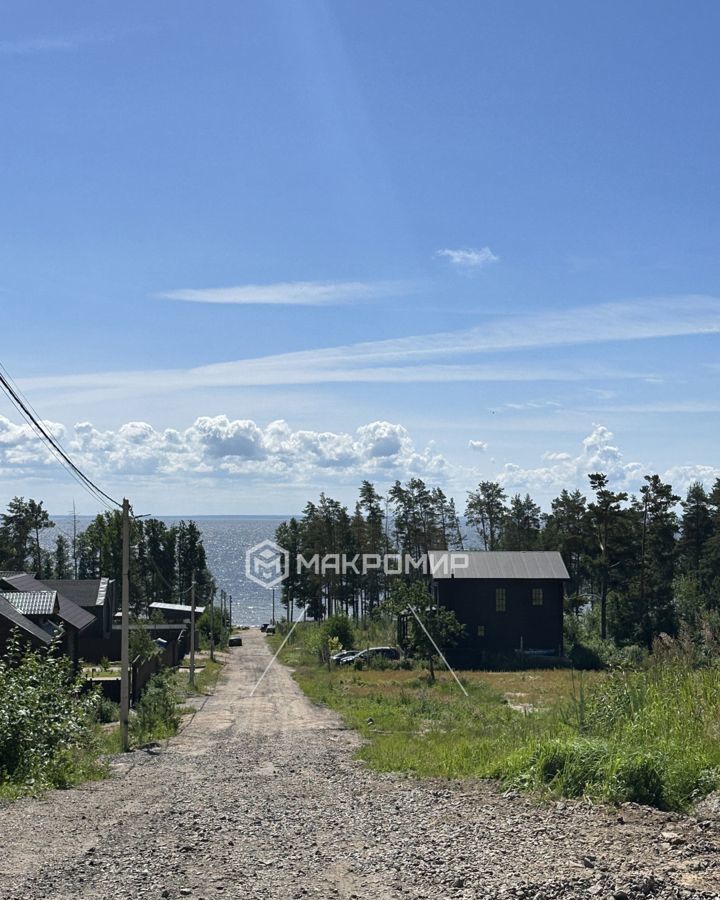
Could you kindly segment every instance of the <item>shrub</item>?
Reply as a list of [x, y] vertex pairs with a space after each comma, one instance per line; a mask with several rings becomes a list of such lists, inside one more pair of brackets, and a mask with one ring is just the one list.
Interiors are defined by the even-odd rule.
[[136, 714], [132, 721], [131, 726], [134, 739], [138, 742], [142, 742], [171, 736], [176, 733], [180, 720], [176, 693], [171, 674], [167, 671], [161, 671], [151, 677], [135, 709]]
[[94, 717], [96, 722], [102, 724], [106, 724], [119, 721], [119, 715], [120, 709], [119, 704], [98, 693]]
[[133, 626], [130, 630], [129, 637], [129, 653], [131, 662], [138, 659], [143, 662], [151, 658], [159, 652], [158, 648], [148, 631], [138, 619], [133, 619]]
[[41, 786], [60, 786], [73, 781], [75, 772], [81, 760], [93, 755], [94, 745], [93, 722], [97, 701], [96, 693], [83, 692], [83, 678], [74, 675], [69, 658], [54, 655], [54, 647], [44, 651], [24, 652], [16, 638], [11, 637], [6, 655], [0, 662], [0, 781]]
[[322, 630], [327, 641], [335, 637], [339, 643], [341, 649], [351, 649], [355, 641], [355, 632], [351, 621], [348, 617], [340, 615], [336, 615], [329, 618], [323, 623]]

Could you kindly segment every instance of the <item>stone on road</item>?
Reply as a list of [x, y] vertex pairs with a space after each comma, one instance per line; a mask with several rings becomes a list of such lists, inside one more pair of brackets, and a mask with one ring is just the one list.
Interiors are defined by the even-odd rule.
[[717, 824], [627, 805], [620, 813], [579, 803], [542, 803], [524, 796], [505, 795], [491, 784], [432, 781], [372, 773], [353, 758], [360, 741], [331, 711], [310, 704], [282, 665], [273, 665], [252, 697], [251, 691], [270, 660], [270, 652], [260, 632], [245, 632], [244, 647], [232, 650], [220, 684], [181, 733], [158, 756], [139, 751], [117, 759], [110, 779], [36, 800], [26, 799], [0, 809], [0, 900], [167, 898], [265, 898], [269, 900], [423, 898], [614, 898], [720, 898]]

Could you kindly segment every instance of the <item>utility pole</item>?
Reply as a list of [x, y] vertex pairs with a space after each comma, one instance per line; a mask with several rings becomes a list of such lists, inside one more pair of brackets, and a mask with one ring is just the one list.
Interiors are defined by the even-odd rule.
[[190, 635], [190, 655], [189, 682], [191, 686], [194, 686], [195, 680], [195, 623], [196, 603], [195, 590], [196, 586], [194, 569], [192, 573], [191, 592], [191, 612]]
[[215, 586], [212, 589], [210, 600], [210, 657], [211, 661], [214, 661], [215, 636], [214, 633], [214, 612]]
[[231, 632], [233, 627], [232, 618], [232, 596], [230, 593], [229, 598], [229, 625]]
[[129, 530], [129, 501], [125, 498], [122, 505], [122, 586], [121, 609], [121, 679], [120, 720], [121, 742], [123, 752], [127, 752], [129, 748], [129, 737], [128, 733], [130, 696], [129, 671], [129, 545], [130, 541]]
[[271, 619], [273, 626], [275, 623], [275, 589], [273, 586], [272, 591], [272, 619]]
[[75, 502], [73, 498], [73, 501], [73, 556], [74, 578], [76, 581], [78, 578], [78, 570], [77, 547], [77, 520]]

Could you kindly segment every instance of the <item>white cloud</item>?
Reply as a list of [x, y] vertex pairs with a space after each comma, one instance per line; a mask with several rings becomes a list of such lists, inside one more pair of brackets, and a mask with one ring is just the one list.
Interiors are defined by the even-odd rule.
[[624, 462], [621, 451], [613, 442], [613, 434], [604, 425], [595, 425], [593, 430], [582, 442], [582, 450], [574, 456], [566, 452], [546, 452], [542, 458], [548, 465], [532, 468], [524, 468], [510, 463], [506, 464], [498, 479], [508, 489], [518, 491], [536, 491], [549, 492], [578, 487], [586, 491], [588, 484], [587, 475], [594, 472], [605, 472], [615, 489], [632, 489], [638, 485], [646, 471], [639, 462]]
[[451, 265], [464, 269], [479, 269], [499, 261], [499, 257], [492, 252], [488, 246], [476, 249], [467, 248], [455, 249], [441, 249], [436, 252], [436, 256], [445, 258], [449, 261]]
[[487, 449], [488, 443], [484, 441], [471, 439], [468, 443], [469, 448], [475, 451], [483, 452]]
[[160, 298], [189, 302], [210, 304], [275, 305], [323, 306], [368, 300], [395, 293], [406, 293], [411, 286], [406, 282], [394, 281], [360, 282], [299, 281], [268, 284], [250, 284], [220, 288], [180, 289], [163, 292], [156, 295]]
[[[77, 423], [70, 431], [55, 427], [65, 438], [64, 445], [77, 465], [91, 477], [110, 479], [116, 476], [175, 476], [192, 478], [246, 476], [274, 482], [278, 479], [305, 482], [317, 477], [332, 478], [332, 473], [357, 479], [364, 477], [405, 478], [415, 475], [427, 476], [443, 472], [448, 463], [431, 447], [417, 448], [408, 432], [402, 425], [381, 421], [364, 424], [353, 433], [303, 430], [293, 431], [287, 422], [280, 420], [272, 422], [264, 428], [251, 420], [232, 420], [223, 414], [215, 417], [200, 416], [185, 430], [169, 429], [159, 431], [146, 422], [128, 422], [114, 430], [101, 431], [88, 422]], [[0, 473], [31, 476], [46, 470], [53, 457], [26, 426], [16, 425], [0, 415]]]
[[[604, 425], [595, 425], [592, 432], [583, 439], [581, 451], [575, 455], [567, 452], [550, 451], [543, 454], [542, 458], [546, 465], [535, 467], [522, 467], [508, 463], [496, 478], [508, 489], [514, 491], [540, 492], [546, 495], [551, 495], [565, 488], [570, 489], [578, 488], [585, 493], [589, 491], [588, 474], [601, 471], [607, 475], [613, 490], [637, 491], [645, 475], [652, 474], [657, 470], [646, 463], [624, 460], [622, 452], [614, 442], [612, 433]], [[671, 484], [677, 493], [683, 494], [693, 481], [701, 481], [709, 487], [720, 475], [720, 467], [697, 464], [675, 466], [658, 473], [664, 481]]]

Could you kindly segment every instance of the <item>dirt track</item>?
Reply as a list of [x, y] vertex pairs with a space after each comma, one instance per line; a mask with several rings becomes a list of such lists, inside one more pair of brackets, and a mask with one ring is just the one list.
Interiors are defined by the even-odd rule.
[[0, 808], [0, 900], [46, 898], [159, 898], [163, 897], [324, 898], [469, 898], [484, 897], [559, 898], [720, 897], [720, 824], [668, 816], [636, 807], [606, 812], [580, 803], [540, 805], [525, 797], [503, 796], [492, 786], [447, 784], [372, 774], [352, 759], [358, 741], [331, 712], [310, 705], [282, 666], [273, 666], [253, 697], [249, 695], [271, 656], [260, 633], [249, 632], [243, 648], [233, 651], [220, 685], [178, 737], [156, 755], [141, 751], [119, 759], [109, 780]]

